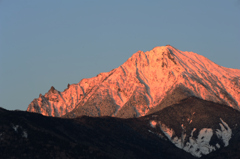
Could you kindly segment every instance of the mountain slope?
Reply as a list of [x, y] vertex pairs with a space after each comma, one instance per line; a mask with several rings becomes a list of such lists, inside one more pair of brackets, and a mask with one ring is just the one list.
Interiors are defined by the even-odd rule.
[[240, 157], [240, 151], [239, 147], [240, 139], [240, 112], [228, 106], [207, 101], [194, 97], [190, 97], [181, 101], [177, 104], [172, 105], [152, 114], [137, 118], [131, 118], [127, 119], [108, 117], [90, 117], [84, 116], [72, 119], [59, 118], [48, 117], [35, 113], [16, 111], [8, 111], [0, 108], [0, 158], [117, 158], [150, 158], [173, 159], [177, 158], [182, 159], [207, 158], [230, 158], [232, 159]]
[[240, 110], [240, 70], [227, 68], [218, 65], [206, 58], [193, 52], [183, 52], [169, 45], [167, 46], [155, 47], [153, 50], [145, 52], [139, 51], [129, 58], [125, 63], [109, 72], [105, 73], [101, 73], [95, 77], [81, 80], [78, 84], [69, 85], [67, 89], [60, 93], [52, 87], [44, 96], [40, 94], [39, 98], [33, 100], [28, 107], [27, 111], [40, 113], [47, 116], [57, 116], [74, 117], [83, 115], [94, 116], [115, 116], [125, 118], [136, 117], [143, 116], [150, 112], [154, 112], [155, 109], [160, 110], [172, 104], [176, 103], [180, 100], [190, 96], [195, 96], [207, 100], [231, 106], [235, 109]]
[[[184, 150], [197, 157], [206, 157], [213, 152], [218, 152], [213, 154], [211, 158], [219, 158], [221, 153], [226, 158], [233, 158], [236, 153], [232, 153], [232, 151], [239, 151], [239, 146], [240, 140], [239, 135], [239, 123], [240, 115], [239, 111], [235, 110], [230, 107], [207, 101], [201, 100], [195, 97], [190, 97], [179, 102], [179, 104], [172, 105], [160, 111], [154, 113], [150, 115], [145, 116], [152, 126], [151, 133], [157, 133], [163, 131], [165, 136], [170, 141], [177, 147]], [[225, 150], [226, 147], [232, 147], [227, 149], [228, 151]]]
[[[177, 157], [181, 159], [194, 159], [194, 157], [173, 145], [169, 142], [160, 138], [159, 137], [148, 132], [149, 124], [145, 125], [137, 123], [139, 128], [135, 128], [136, 122], [135, 120], [127, 120], [109, 117], [101, 117], [97, 118], [84, 116], [80, 118], [72, 119], [55, 118], [43, 116], [39, 114], [26, 112], [12, 112], [0, 109], [0, 158], [57, 158], [62, 159], [79, 158], [103, 158], [120, 159], [125, 158], [129, 159], [140, 158], [148, 158], [173, 159]], [[144, 131], [147, 135], [137, 131], [141, 126]]]

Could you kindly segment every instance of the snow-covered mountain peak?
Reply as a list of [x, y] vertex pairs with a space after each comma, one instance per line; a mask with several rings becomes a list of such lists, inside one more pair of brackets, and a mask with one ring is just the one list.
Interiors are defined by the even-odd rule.
[[121, 117], [125, 118], [143, 116], [156, 108], [161, 109], [180, 100], [189, 96], [195, 96], [207, 100], [228, 105], [238, 110], [240, 106], [240, 70], [226, 68], [218, 65], [203, 56], [193, 52], [181, 51], [169, 45], [165, 46], [158, 46], [149, 51], [139, 51], [133, 54], [127, 61], [117, 68], [109, 72], [101, 73], [94, 77], [86, 79], [82, 79], [79, 83], [70, 85], [63, 92], [59, 92], [53, 87], [42, 97], [33, 101], [26, 110], [41, 113], [45, 115], [56, 116], [62, 116], [71, 111], [73, 111], [71, 116], [83, 115], [96, 116], [104, 116], [104, 115]]

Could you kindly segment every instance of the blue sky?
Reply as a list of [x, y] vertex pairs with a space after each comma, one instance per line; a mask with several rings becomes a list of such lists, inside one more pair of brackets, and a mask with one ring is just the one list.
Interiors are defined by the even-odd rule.
[[112, 0], [42, 0], [37, 1], [29, 0], [0, 0], [0, 106], [11, 110], [15, 109], [26, 110], [28, 105], [33, 99], [38, 97], [40, 93], [44, 94], [53, 86], [61, 92], [66, 88], [68, 83], [77, 83], [83, 78], [89, 78], [95, 76], [101, 72], [107, 72], [117, 67], [126, 61], [131, 55], [139, 50], [146, 51], [150, 50], [156, 46], [160, 46], [169, 44], [183, 51], [192, 51], [202, 55], [208, 58], [214, 62], [225, 67], [236, 68], [240, 69], [240, 0], [215, 0], [211, 1], [203, 0], [167, 0], [163, 1], [157, 0], [120, 0], [122, 1]]

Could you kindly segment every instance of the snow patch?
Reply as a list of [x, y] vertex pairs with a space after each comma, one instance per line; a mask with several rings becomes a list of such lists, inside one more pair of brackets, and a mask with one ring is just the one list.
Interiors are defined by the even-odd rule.
[[152, 128], [156, 128], [157, 122], [153, 120], [149, 122], [151, 123], [150, 124]]
[[197, 139], [196, 139], [192, 136], [194, 131], [197, 129], [193, 129], [191, 133], [191, 135], [189, 139], [189, 142], [184, 143], [186, 136], [186, 134], [183, 134], [181, 138], [175, 137], [172, 141], [177, 147], [181, 148], [187, 152], [191, 153], [193, 156], [197, 157], [201, 157], [202, 155], [206, 155], [210, 153], [211, 152], [216, 150], [215, 147], [210, 145], [209, 143], [213, 134], [213, 130], [209, 128], [204, 128], [200, 130], [199, 134]]
[[176, 145], [175, 146], [182, 149], [183, 147], [182, 141], [181, 138], [175, 137], [172, 139], [171, 138], [172, 143]]
[[19, 127], [19, 125], [14, 126], [13, 124], [12, 127], [16, 133]]
[[187, 120], [189, 123], [190, 125], [192, 123], [192, 119], [188, 118]]
[[151, 130], [148, 130], [148, 132], [153, 133]]
[[[187, 140], [186, 136], [187, 136], [184, 125], [182, 123], [181, 125], [182, 129], [182, 133], [181, 136], [175, 136], [175, 133], [173, 129], [169, 128], [164, 124], [160, 123], [160, 128], [169, 140], [177, 147], [182, 149], [196, 157], [201, 157], [210, 153], [215, 150], [220, 148], [220, 146], [218, 143], [215, 145], [210, 145], [210, 142], [212, 137], [214, 133], [213, 129], [209, 128], [204, 128], [200, 130], [197, 138], [193, 137], [193, 134], [196, 130], [196, 128], [193, 129], [189, 138]], [[224, 142], [225, 146], [227, 146], [231, 137], [231, 130], [227, 124], [221, 119], [220, 119], [222, 123], [219, 124], [221, 128], [221, 130], [217, 129], [216, 133], [219, 139], [220, 139]]]
[[220, 119], [222, 123], [219, 123], [219, 124], [221, 128], [221, 130], [217, 129], [216, 132], [217, 137], [223, 141], [225, 145], [224, 145], [225, 147], [229, 145], [229, 140], [230, 140], [232, 135], [232, 131], [226, 122], [224, 122], [220, 117]]
[[166, 136], [170, 139], [171, 139], [174, 133], [174, 131], [166, 126], [165, 124], [161, 124], [160, 122], [160, 128]]
[[162, 134], [153, 132], [154, 131], [148, 130], [148, 132], [149, 132], [160, 137], [161, 139], [165, 139], [166, 140], [166, 138], [164, 138], [164, 136]]
[[[22, 130], [22, 135], [21, 133], [22, 137], [27, 138], [28, 138], [28, 136], [27, 131], [22, 128], [22, 127], [18, 125], [13, 125], [12, 123], [12, 129], [13, 127], [14, 131], [18, 133], [18, 129]], [[0, 136], [1, 138], [1, 134]], [[20, 130], [20, 132], [21, 132], [21, 131]]]
[[22, 137], [27, 138], [28, 136], [27, 132], [25, 131], [23, 131]]

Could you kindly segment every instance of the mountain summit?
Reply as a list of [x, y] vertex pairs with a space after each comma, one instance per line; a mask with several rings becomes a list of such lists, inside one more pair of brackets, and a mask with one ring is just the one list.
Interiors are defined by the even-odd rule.
[[68, 85], [68, 88], [61, 92], [57, 91], [53, 86], [45, 95], [39, 95], [39, 98], [33, 100], [28, 106], [27, 111], [32, 112], [36, 112], [48, 116], [55, 116], [74, 117], [83, 115], [92, 116], [112, 116], [124, 118], [137, 117], [146, 115], [162, 109], [178, 102], [186, 97], [193, 96], [213, 102], [227, 105], [235, 109], [240, 110], [240, 70], [227, 68], [218, 65], [206, 58], [193, 52], [181, 51], [169, 45], [166, 46], [156, 47], [147, 52], [139, 51], [132, 55], [127, 61], [117, 68], [109, 72], [99, 74], [95, 77], [87, 79], [82, 79], [79, 83]]

